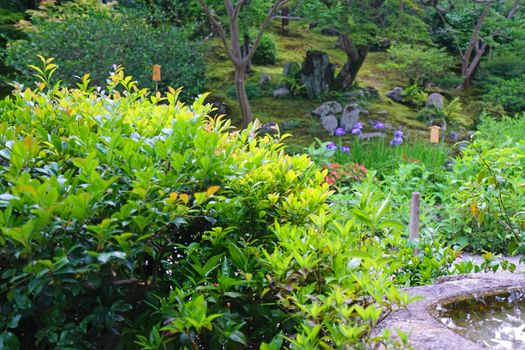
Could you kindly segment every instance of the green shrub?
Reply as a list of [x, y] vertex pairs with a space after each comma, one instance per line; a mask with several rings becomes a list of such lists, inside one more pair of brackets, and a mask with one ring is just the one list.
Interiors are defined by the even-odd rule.
[[373, 221], [383, 223], [372, 231], [353, 220], [344, 221], [328, 212], [329, 188], [307, 155], [287, 156], [281, 143], [270, 137], [256, 137], [254, 128], [232, 134], [230, 122], [208, 118], [212, 106], [203, 104], [204, 96], [187, 105], [177, 101], [178, 91], [171, 89], [164, 95], [149, 96], [118, 68], [111, 76], [105, 89], [99, 92], [90, 86], [86, 75], [75, 90], [48, 83], [56, 67], [51, 60], [43, 60], [43, 68], [35, 67], [42, 80], [35, 90], [18, 88], [13, 95], [0, 102], [0, 304], [0, 339], [21, 348], [150, 349], [216, 348], [217, 344], [231, 349], [261, 346], [311, 348], [332, 346], [356, 348], [388, 339], [370, 339], [370, 328], [386, 313], [406, 305], [411, 299], [396, 289], [392, 276], [399, 267], [388, 251], [377, 244], [379, 235], [400, 234], [399, 226], [377, 214]]
[[106, 78], [113, 65], [121, 65], [143, 86], [153, 88], [154, 84], [151, 80], [153, 64], [162, 65], [162, 80], [159, 88], [164, 89], [168, 86], [186, 86], [182, 96], [195, 96], [202, 90], [205, 80], [205, 62], [198, 42], [190, 42], [189, 33], [175, 27], [161, 25], [154, 28], [138, 13], [120, 13], [110, 7], [99, 4], [99, 1], [83, 0], [85, 1], [66, 3], [60, 7], [49, 9], [46, 16], [32, 16], [33, 27], [26, 31], [27, 39], [12, 41], [8, 44], [6, 62], [20, 73], [18, 80], [29, 86], [33, 86], [32, 72], [28, 65], [37, 63], [36, 54], [55, 58], [60, 68], [55, 77], [74, 87], [78, 81], [77, 77], [89, 72], [93, 83], [104, 87]]
[[[276, 39], [270, 34], [265, 33], [262, 37], [258, 47], [257, 48], [252, 59], [252, 63], [259, 65], [274, 65], [277, 60], [277, 50]], [[254, 40], [254, 38], [251, 39]]]
[[525, 146], [523, 129], [515, 128], [524, 122], [522, 117], [518, 122], [507, 118], [497, 122], [485, 117], [473, 144], [470, 145], [456, 161], [453, 171], [450, 175], [450, 185], [446, 187], [445, 197], [450, 198], [450, 207], [444, 219], [450, 236], [458, 242], [468, 243], [471, 250], [488, 250], [510, 254], [517, 251], [522, 252], [525, 229], [525, 188], [525, 177], [523, 171], [525, 167]]
[[525, 75], [510, 79], [496, 78], [492, 78], [491, 81], [484, 84], [486, 92], [483, 95], [483, 100], [494, 105], [501, 105], [508, 113], [515, 113], [525, 111]]
[[508, 79], [509, 80], [522, 75], [525, 74], [525, 63], [522, 54], [520, 54], [519, 50], [514, 51], [508, 51], [506, 50], [501, 53], [491, 56], [489, 60], [482, 61], [477, 79], [478, 83], [483, 86], [484, 83], [494, 78]]
[[[262, 92], [260, 87], [258, 84], [246, 83], [245, 86], [245, 90], [247, 95], [250, 100], [252, 99], [259, 98], [262, 96]], [[227, 96], [232, 99], [237, 99], [237, 93], [235, 85], [231, 85], [227, 90]]]
[[388, 49], [389, 59], [380, 67], [394, 71], [412, 84], [416, 83], [421, 84], [427, 82], [434, 82], [438, 79], [444, 77], [454, 64], [453, 58], [446, 53], [444, 49], [440, 49], [429, 47], [414, 46], [406, 44], [399, 44]]

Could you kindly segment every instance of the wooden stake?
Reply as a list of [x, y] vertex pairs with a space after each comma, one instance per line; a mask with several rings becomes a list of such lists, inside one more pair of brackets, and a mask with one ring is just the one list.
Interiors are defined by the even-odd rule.
[[152, 79], [155, 83], [156, 89], [157, 92], [158, 90], [158, 82], [161, 81], [161, 66], [157, 64], [156, 63], [153, 67], [153, 74]]
[[440, 130], [441, 128], [437, 126], [432, 126], [430, 132], [430, 143], [434, 143], [436, 144], [440, 142]]
[[420, 222], [420, 192], [413, 192], [411, 201], [410, 210], [410, 230], [409, 239], [413, 241], [419, 238]]

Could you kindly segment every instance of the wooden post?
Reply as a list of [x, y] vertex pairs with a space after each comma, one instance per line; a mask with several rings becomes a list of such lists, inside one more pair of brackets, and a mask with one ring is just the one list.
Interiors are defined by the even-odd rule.
[[414, 240], [418, 239], [419, 235], [420, 225], [420, 192], [413, 192], [411, 201], [410, 210], [410, 230], [409, 239], [413, 241]]
[[434, 143], [436, 144], [440, 142], [440, 130], [441, 128], [437, 126], [432, 126], [430, 132], [430, 143]]
[[157, 64], [156, 63], [153, 67], [153, 74], [152, 79], [155, 83], [156, 89], [157, 92], [158, 90], [158, 82], [161, 81], [161, 66]]

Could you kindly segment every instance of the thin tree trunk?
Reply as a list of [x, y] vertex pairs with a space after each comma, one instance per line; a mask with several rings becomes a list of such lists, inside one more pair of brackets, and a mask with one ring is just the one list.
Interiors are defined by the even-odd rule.
[[521, 6], [521, 1], [523, 0], [516, 0], [508, 14], [506, 18], [508, 19], [512, 19], [518, 10], [519, 10]]
[[235, 84], [237, 96], [239, 104], [241, 110], [242, 120], [241, 128], [245, 129], [252, 120], [252, 114], [248, 96], [246, 92], [245, 85], [245, 66], [235, 66]]
[[243, 56], [243, 51], [241, 47], [239, 25], [238, 25], [241, 8], [246, 4], [246, 0], [237, 0], [234, 6], [232, 0], [223, 0], [228, 14], [230, 33], [230, 42], [228, 42], [223, 26], [217, 18], [212, 10], [207, 4], [206, 0], [198, 0], [211, 23], [213, 28], [219, 36], [228, 55], [234, 67], [235, 73], [235, 85], [242, 116], [242, 121], [241, 125], [244, 130], [253, 119], [249, 102], [244, 83], [246, 66], [251, 60], [261, 40], [263, 33], [268, 27], [276, 12], [282, 8], [289, 0], [274, 0], [273, 4], [267, 14], [260, 26], [254, 41], [249, 48], [247, 54]]
[[288, 33], [289, 19], [289, 8], [288, 6], [284, 6], [282, 9], [282, 13], [281, 28], [282, 32], [287, 33]]
[[[480, 33], [483, 26], [484, 22], [490, 11], [490, 5], [487, 5], [478, 19], [473, 31], [467, 47], [461, 58], [462, 62], [462, 73], [463, 81], [458, 88], [463, 89], [468, 88], [473, 80], [473, 76], [487, 47], [487, 43], [485, 41], [480, 47]], [[475, 51], [474, 59], [471, 60], [473, 52]]]
[[[249, 54], [251, 44], [251, 40], [249, 34], [250, 33], [245, 32], [243, 35], [243, 58], [248, 56]], [[249, 60], [246, 64], [245, 72], [248, 73], [251, 71], [251, 60]]]
[[340, 39], [341, 44], [347, 56], [347, 61], [341, 70], [336, 78], [335, 87], [340, 90], [345, 89], [351, 87], [355, 80], [359, 71], [363, 64], [367, 56], [369, 47], [362, 45], [357, 47], [353, 42], [347, 35], [341, 34]]

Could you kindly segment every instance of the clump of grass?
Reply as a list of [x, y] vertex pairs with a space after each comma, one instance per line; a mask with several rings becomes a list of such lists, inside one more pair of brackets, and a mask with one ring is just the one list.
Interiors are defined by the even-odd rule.
[[448, 148], [444, 145], [436, 145], [420, 140], [406, 140], [401, 146], [390, 146], [388, 141], [382, 138], [378, 138], [367, 141], [355, 138], [350, 142], [350, 154], [340, 155], [346, 159], [341, 161], [363, 164], [368, 169], [373, 169], [377, 171], [381, 174], [387, 174], [391, 173], [398, 168], [400, 163], [416, 163], [421, 164], [431, 171], [440, 171], [443, 167], [447, 158]]

